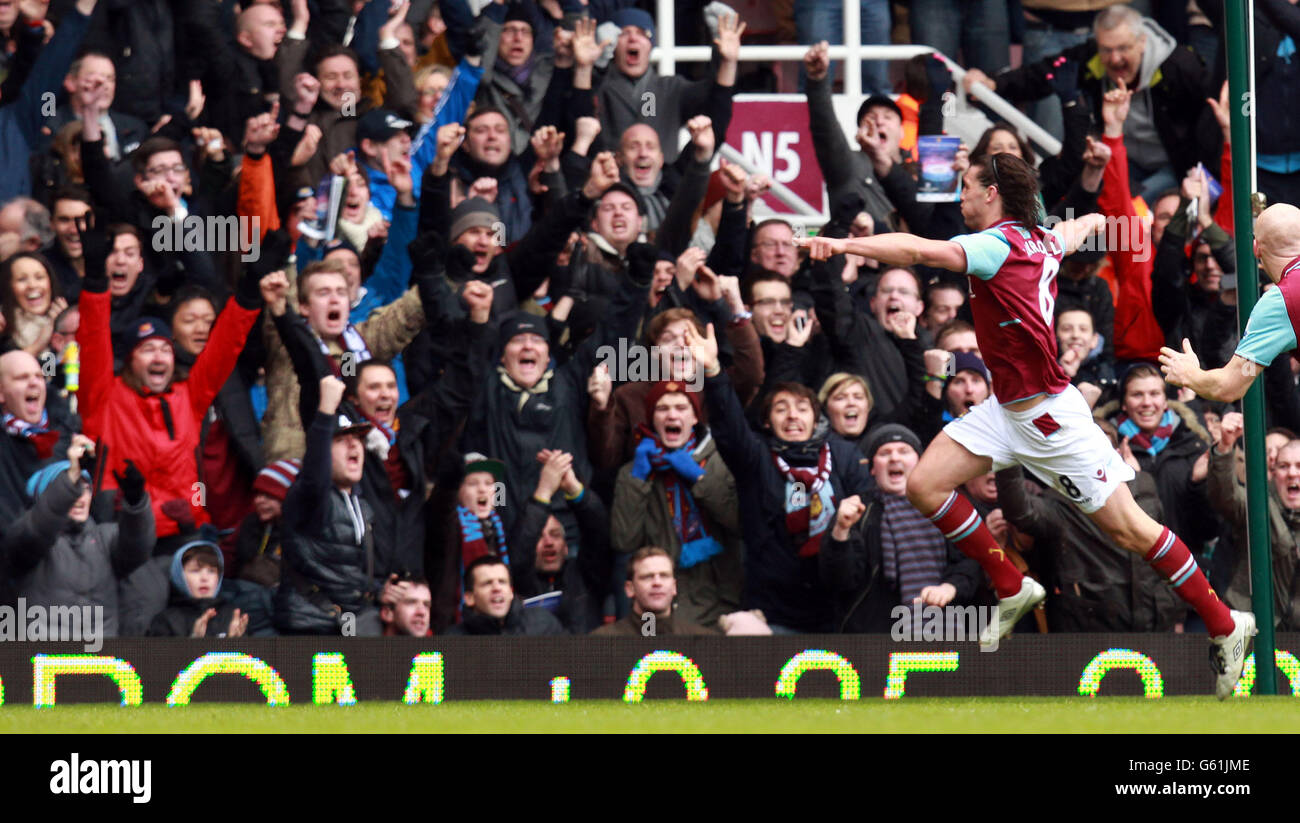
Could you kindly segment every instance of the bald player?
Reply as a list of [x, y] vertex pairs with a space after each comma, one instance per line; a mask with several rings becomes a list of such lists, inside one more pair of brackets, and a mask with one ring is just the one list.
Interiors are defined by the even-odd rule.
[[1232, 359], [1222, 368], [1207, 371], [1200, 368], [1199, 359], [1188, 340], [1184, 339], [1182, 353], [1167, 347], [1161, 349], [1159, 360], [1166, 379], [1171, 384], [1192, 389], [1197, 395], [1211, 400], [1229, 402], [1242, 398], [1262, 368], [1270, 365], [1277, 355], [1297, 348], [1297, 325], [1300, 321], [1300, 275], [1294, 274], [1300, 267], [1300, 209], [1288, 204], [1278, 203], [1264, 210], [1255, 221], [1254, 253], [1260, 265], [1277, 287], [1267, 291], [1256, 304]]

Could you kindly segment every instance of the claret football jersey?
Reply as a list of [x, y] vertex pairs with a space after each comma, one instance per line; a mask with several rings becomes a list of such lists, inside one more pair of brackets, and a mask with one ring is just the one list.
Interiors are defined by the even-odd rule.
[[1029, 229], [1017, 221], [1005, 220], [983, 231], [951, 238], [966, 250], [972, 312], [981, 353], [992, 376], [993, 391], [1000, 403], [1014, 402], [1043, 394], [1060, 394], [1071, 382], [1058, 363], [1053, 319], [1057, 289], [1056, 277], [1065, 251], [1062, 236], [1040, 225]]

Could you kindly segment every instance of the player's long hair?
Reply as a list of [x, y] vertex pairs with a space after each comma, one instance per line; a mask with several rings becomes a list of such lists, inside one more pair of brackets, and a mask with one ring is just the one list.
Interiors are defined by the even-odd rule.
[[1033, 167], [1023, 160], [1007, 153], [971, 158], [971, 165], [978, 168], [977, 179], [984, 187], [997, 186], [1004, 216], [1030, 227], [1038, 226], [1043, 221], [1043, 209], [1039, 191], [1038, 177]]

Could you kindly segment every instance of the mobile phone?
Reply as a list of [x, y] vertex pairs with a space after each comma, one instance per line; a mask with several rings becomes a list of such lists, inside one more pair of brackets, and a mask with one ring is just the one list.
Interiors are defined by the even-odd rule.
[[802, 333], [808, 322], [808, 318], [801, 314], [793, 316], [792, 321], [795, 328], [798, 332]]

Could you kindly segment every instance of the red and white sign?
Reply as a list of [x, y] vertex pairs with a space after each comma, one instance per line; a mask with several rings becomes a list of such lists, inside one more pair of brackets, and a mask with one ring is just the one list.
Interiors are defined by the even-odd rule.
[[[788, 187], [812, 207], [825, 211], [823, 180], [816, 158], [809, 126], [809, 112], [804, 95], [736, 95], [733, 101], [733, 113], [725, 142], [740, 153], [758, 170]], [[795, 211], [769, 193], [764, 200], [777, 213], [789, 214]]]

